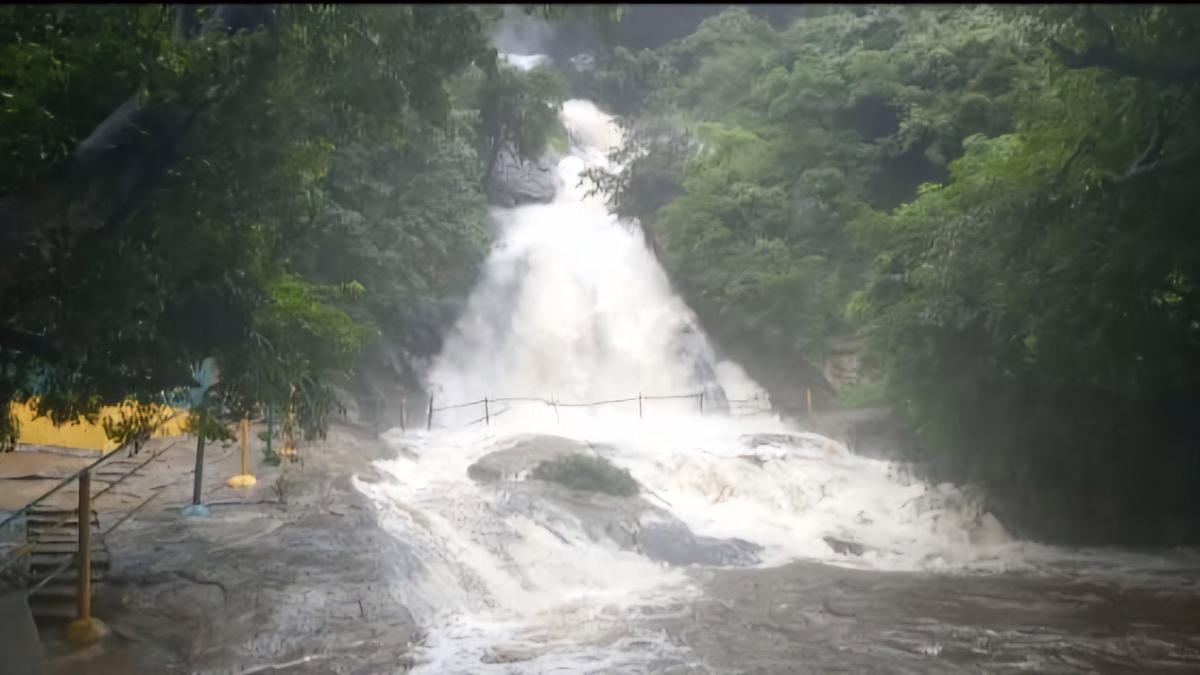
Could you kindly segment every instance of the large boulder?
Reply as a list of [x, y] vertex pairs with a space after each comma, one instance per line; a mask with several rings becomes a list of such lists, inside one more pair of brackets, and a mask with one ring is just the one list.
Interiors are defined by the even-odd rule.
[[[671, 565], [746, 566], [757, 564], [760, 546], [738, 539], [720, 539], [697, 535], [684, 523], [667, 511], [651, 503], [638, 491], [631, 495], [620, 490], [582, 488], [586, 481], [541, 480], [539, 469], [548, 465], [566, 468], [575, 464], [574, 458], [584, 457], [609, 466], [603, 457], [608, 448], [552, 436], [528, 436], [516, 440], [511, 446], [486, 455], [469, 467], [468, 474], [472, 479], [505, 491], [505, 498], [501, 502], [504, 512], [519, 515], [539, 523], [557, 536], [564, 537], [571, 532], [581, 532], [592, 540], [609, 539], [621, 548], [639, 553], [649, 559]], [[589, 473], [595, 468], [591, 463], [578, 463], [581, 469]]]
[[552, 436], [531, 436], [520, 440], [511, 447], [491, 453], [482, 457], [468, 468], [468, 476], [477, 482], [490, 483], [504, 481], [521, 480], [544, 462], [558, 460], [572, 455], [588, 453], [589, 448], [588, 444], [570, 439]]
[[551, 149], [534, 161], [522, 161], [512, 152], [505, 150], [500, 153], [486, 187], [487, 202], [492, 205], [507, 208], [534, 203], [549, 203], [554, 199], [558, 186], [557, 164], [560, 158]]
[[671, 518], [661, 521], [643, 520], [636, 536], [638, 548], [647, 558], [673, 565], [738, 566], [750, 566], [759, 563], [757, 554], [762, 548], [739, 538], [721, 539], [694, 534], [683, 522]]

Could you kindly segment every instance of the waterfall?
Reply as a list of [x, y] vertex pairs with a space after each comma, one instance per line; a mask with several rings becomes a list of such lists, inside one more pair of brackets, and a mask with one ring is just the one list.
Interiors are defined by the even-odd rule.
[[[444, 350], [434, 363], [427, 379], [436, 400], [451, 405], [483, 398], [530, 397], [585, 402], [697, 392], [712, 384], [746, 397], [762, 394], [734, 363], [719, 364], [692, 311], [671, 291], [667, 278], [636, 229], [619, 224], [600, 196], [587, 194], [590, 186], [581, 182], [581, 172], [590, 167], [608, 168], [607, 152], [622, 140], [620, 130], [590, 102], [573, 100], [565, 103], [561, 115], [571, 141], [571, 153], [558, 164], [560, 188], [554, 202], [495, 211], [501, 235], [461, 319], [446, 339]], [[448, 422], [461, 422], [479, 410], [445, 416]]]
[[[720, 409], [716, 401], [765, 401], [764, 393], [736, 364], [721, 360], [635, 228], [620, 222], [582, 177], [589, 167], [612, 171], [607, 155], [623, 138], [613, 120], [588, 101], [566, 101], [560, 114], [572, 147], [558, 167], [560, 186], [554, 202], [494, 211], [500, 234], [479, 281], [426, 377], [437, 408], [430, 432], [392, 430], [385, 437], [402, 451], [397, 459], [379, 463], [392, 480], [357, 485], [378, 503], [383, 524], [408, 550], [401, 596], [429, 633], [419, 668], [434, 672], [508, 672], [503, 661], [536, 661], [536, 669], [635, 670], [675, 649], [659, 637], [638, 633], [638, 617], [698, 592], [686, 568], [647, 557], [646, 531], [664, 523], [709, 547], [744, 545], [755, 550], [752, 564], [771, 565], [801, 559], [880, 569], [1004, 569], [1014, 543], [975, 498], [949, 486], [926, 485], [894, 464], [856, 457], [834, 441], [785, 426], [771, 415], [746, 416]], [[560, 437], [628, 472], [642, 486], [641, 507], [617, 500], [566, 498], [528, 479], [528, 463], [500, 481], [476, 481], [467, 473], [480, 459], [526, 448], [522, 440], [537, 435]], [[701, 411], [698, 398], [656, 398], [705, 392], [711, 405]], [[616, 525], [633, 531], [625, 545]], [[567, 404], [620, 401], [591, 407]]]

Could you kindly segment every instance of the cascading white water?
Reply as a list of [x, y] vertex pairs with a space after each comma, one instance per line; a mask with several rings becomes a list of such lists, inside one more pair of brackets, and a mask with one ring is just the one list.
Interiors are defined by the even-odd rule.
[[[699, 374], [714, 371], [714, 356], [688, 308], [671, 291], [666, 277], [636, 230], [620, 224], [598, 195], [587, 196], [588, 186], [580, 184], [580, 173], [588, 167], [608, 168], [607, 152], [621, 141], [620, 131], [593, 104], [584, 101], [567, 101], [561, 114], [574, 147], [558, 167], [561, 186], [554, 202], [496, 212], [502, 235], [484, 270], [484, 278], [427, 377], [436, 400], [450, 405], [483, 398], [530, 397], [585, 402], [698, 391], [705, 384]], [[756, 389], [733, 364], [723, 364], [723, 386], [742, 396]], [[446, 421], [462, 422], [464, 415], [449, 413]], [[473, 408], [467, 415], [481, 416]]]
[[[388, 432], [402, 456], [381, 464], [395, 481], [358, 485], [380, 504], [384, 525], [412, 551], [412, 577], [401, 590], [416, 618], [431, 632], [421, 666], [432, 672], [479, 672], [491, 666], [480, 662], [535, 658], [539, 669], [559, 665], [575, 670], [627, 670], [674, 647], [635, 629], [637, 612], [695, 592], [686, 574], [590, 534], [584, 524], [544, 507], [514, 512], [503, 486], [476, 484], [466, 472], [472, 463], [524, 434], [541, 433], [592, 442], [613, 463], [628, 470], [657, 504], [701, 536], [745, 539], [761, 547], [761, 565], [800, 558], [885, 569], [1003, 567], [1013, 544], [998, 523], [951, 486], [930, 486], [904, 476], [893, 464], [855, 457], [834, 441], [790, 429], [773, 418], [746, 418], [698, 408], [697, 399], [645, 400], [641, 417], [637, 402], [572, 408], [494, 399], [526, 397], [577, 403], [719, 390], [733, 400], [762, 394], [736, 364], [718, 361], [689, 308], [675, 294], [637, 229], [619, 222], [598, 196], [588, 197], [580, 173], [591, 166], [609, 169], [607, 153], [622, 137], [610, 118], [587, 101], [568, 101], [561, 112], [573, 146], [559, 165], [560, 188], [555, 202], [497, 211], [499, 238], [464, 313], [429, 370], [428, 382], [438, 407], [490, 398], [493, 403], [437, 412], [431, 434]], [[826, 538], [855, 542], [864, 549], [861, 555], [838, 553]]]

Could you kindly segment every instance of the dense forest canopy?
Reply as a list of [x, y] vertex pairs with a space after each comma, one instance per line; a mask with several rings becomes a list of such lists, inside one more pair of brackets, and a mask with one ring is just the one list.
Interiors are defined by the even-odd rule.
[[[542, 110], [556, 102], [503, 95], [506, 87], [525, 87], [525, 78], [498, 64], [486, 32], [499, 10], [488, 6], [155, 6], [7, 6], [0, 9], [0, 106], [0, 213], [4, 262], [0, 266], [0, 400], [30, 400], [58, 422], [125, 400], [162, 401], [164, 392], [192, 385], [191, 366], [211, 356], [221, 365], [220, 408], [236, 416], [268, 404], [288, 407], [309, 435], [320, 435], [339, 404], [331, 385], [344, 382], [364, 347], [383, 336], [415, 354], [436, 352], [438, 328], [453, 316], [453, 301], [465, 291], [488, 243], [479, 154], [483, 121], [525, 119], [527, 106]], [[479, 72], [493, 99], [455, 103], [451, 84], [469, 70]], [[0, 418], [5, 444], [15, 439], [15, 423], [6, 412]], [[525, 130], [525, 145], [540, 143]], [[554, 15], [534, 5], [525, 11]]]
[[[309, 435], [321, 434], [362, 354], [387, 343], [413, 360], [434, 353], [488, 246], [486, 186], [498, 160], [530, 160], [567, 141], [555, 113], [565, 96], [589, 97], [624, 118], [631, 141], [617, 153], [623, 173], [598, 177], [621, 213], [637, 218], [676, 286], [723, 349], [775, 390], [797, 382], [817, 390], [822, 403], [886, 405], [916, 434], [908, 453], [938, 477], [984, 485], [1005, 521], [1041, 538], [1162, 542], [1200, 539], [1200, 433], [1193, 413], [1200, 401], [1200, 232], [1193, 225], [1200, 172], [1200, 9], [1187, 5], [753, 6], [488, 6], [484, 5], [8, 6], [0, 14], [0, 401], [27, 401], [60, 422], [127, 398], [148, 403], [191, 381], [191, 366], [210, 356], [222, 365], [221, 408], [234, 417], [272, 403], [290, 408]], [[832, 347], [861, 340], [865, 382], [833, 393], [819, 371]], [[553, 63], [525, 72], [496, 58], [500, 50], [548, 52]], [[3, 444], [15, 440], [15, 421], [2, 414]]]

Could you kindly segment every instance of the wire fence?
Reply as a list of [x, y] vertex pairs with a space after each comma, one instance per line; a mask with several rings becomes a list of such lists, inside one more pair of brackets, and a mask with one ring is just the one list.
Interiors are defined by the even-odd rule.
[[[492, 408], [496, 404], [508, 404], [527, 403], [540, 404], [553, 410], [557, 420], [561, 421], [560, 408], [587, 408], [637, 402], [639, 419], [647, 415], [647, 402], [656, 401], [695, 399], [698, 414], [705, 414], [706, 399], [711, 411], [712, 399], [704, 390], [693, 393], [657, 395], [640, 394], [630, 397], [582, 402], [562, 401], [553, 396], [549, 398], [524, 396], [506, 397], [484, 397], [477, 400], [441, 406], [435, 406], [435, 397], [429, 396], [425, 419], [426, 431], [431, 430], [437, 414], [476, 407], [480, 408], [483, 415], [460, 426], [464, 428], [481, 423], [489, 425], [493, 419], [512, 409], [511, 405], [497, 409]], [[745, 399], [721, 399], [734, 415], [741, 416], [767, 413], [770, 409], [769, 399], [765, 396], [755, 396]], [[408, 406], [406, 398], [401, 404], [401, 429], [406, 432], [408, 427], [407, 412]]]

